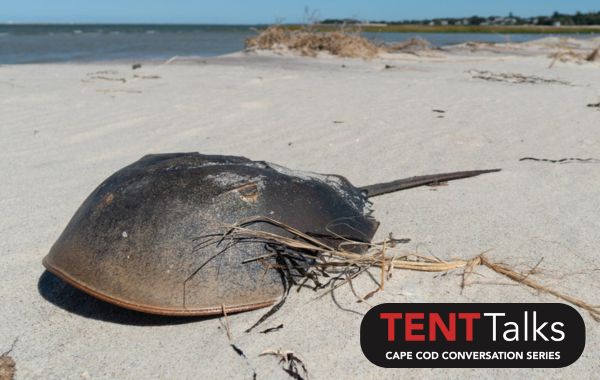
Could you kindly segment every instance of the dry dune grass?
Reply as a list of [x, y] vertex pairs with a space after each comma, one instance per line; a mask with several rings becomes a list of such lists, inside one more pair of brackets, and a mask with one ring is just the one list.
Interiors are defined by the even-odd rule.
[[600, 61], [600, 48], [597, 48], [590, 53], [586, 52], [577, 51], [571, 50], [564, 50], [553, 53], [548, 56], [553, 59], [552, 60], [549, 66], [550, 68], [554, 66], [557, 61], [564, 62], [574, 62], [578, 64], [581, 64], [585, 62], [596, 62]]
[[298, 30], [293, 30], [280, 26], [271, 26], [257, 35], [246, 40], [246, 50], [269, 50], [280, 52], [293, 51], [305, 56], [316, 57], [319, 53], [323, 52], [342, 57], [371, 59], [383, 52], [415, 54], [419, 52], [431, 50], [431, 43], [421, 38], [412, 38], [406, 41], [393, 44], [376, 43], [360, 35], [360, 30], [347, 31], [344, 27], [337, 31], [325, 32], [319, 32], [309, 26]]
[[385, 49], [389, 52], [396, 52], [415, 53], [420, 51], [429, 50], [432, 48], [432, 44], [423, 38], [415, 37], [398, 43], [386, 45]]
[[548, 57], [552, 59], [548, 67], [551, 68], [555, 65], [557, 61], [564, 63], [569, 62], [573, 62], [577, 64], [582, 64], [586, 62], [596, 62], [600, 61], [599, 49], [594, 49], [591, 53], [569, 50], [565, 50], [556, 52], [549, 55]]
[[[279, 25], [275, 25], [260, 31], [256, 36], [248, 38], [245, 43], [247, 50], [269, 50], [281, 53], [288, 52], [294, 52], [306, 56], [315, 57], [320, 53], [327, 53], [340, 57], [369, 59], [377, 57], [381, 53], [405, 53], [419, 55], [419, 53], [433, 50], [432, 46], [427, 40], [420, 38], [414, 38], [394, 44], [376, 43], [361, 35], [360, 29], [349, 30], [342, 26], [339, 30], [323, 32], [316, 29], [309, 25], [297, 30], [292, 29]], [[591, 52], [582, 51], [571, 40], [560, 40], [546, 46], [560, 49], [549, 56], [552, 60], [550, 68], [558, 61], [564, 62], [571, 61], [579, 63], [600, 61], [599, 47]], [[494, 44], [489, 44], [474, 42], [470, 42], [465, 44], [475, 50], [483, 46], [497, 46]]]
[[379, 53], [380, 47], [374, 43], [356, 33], [350, 33], [342, 31], [326, 32], [319, 32], [304, 28], [300, 30], [292, 30], [279, 26], [272, 26], [257, 34], [257, 36], [246, 39], [246, 48], [252, 50], [296, 51], [303, 55], [314, 57], [321, 52], [325, 52], [341, 57], [364, 58], [373, 58]]
[[587, 61], [592, 62], [600, 61], [600, 48], [597, 48], [591, 52], [586, 58]]
[[557, 43], [552, 46], [558, 49], [557, 51], [549, 55], [552, 60], [549, 66], [551, 69], [557, 61], [563, 62], [573, 62], [580, 64], [587, 62], [596, 62], [600, 61], [600, 47], [593, 49], [591, 52], [581, 48], [578, 44], [566, 39], [562, 39]]

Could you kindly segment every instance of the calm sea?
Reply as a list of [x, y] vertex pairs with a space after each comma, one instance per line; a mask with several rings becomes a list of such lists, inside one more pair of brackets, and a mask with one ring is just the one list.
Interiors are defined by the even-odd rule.
[[[215, 56], [243, 50], [245, 39], [256, 34], [258, 26], [246, 25], [55, 25], [20, 25], [0, 24], [0, 64], [49, 62], [154, 59], [167, 59], [174, 56]], [[442, 46], [471, 41], [504, 42], [508, 41], [521, 42], [545, 37], [548, 35], [532, 34], [510, 34], [440, 33], [425, 34], [409, 33], [365, 33], [366, 36], [378, 41], [397, 42], [418, 36], [426, 39], [436, 46]], [[568, 35], [577, 38], [588, 38], [593, 35]]]

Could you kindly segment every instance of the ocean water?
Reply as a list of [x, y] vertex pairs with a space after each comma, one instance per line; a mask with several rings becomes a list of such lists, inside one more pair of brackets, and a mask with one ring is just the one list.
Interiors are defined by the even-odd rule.
[[[245, 25], [53, 25], [22, 25], [0, 24], [0, 64], [9, 64], [51, 62], [121, 60], [166, 59], [176, 56], [216, 56], [243, 50], [245, 39], [254, 35], [261, 26]], [[471, 41], [502, 42], [522, 42], [549, 36], [541, 34], [505, 34], [455, 33], [364, 33], [367, 37], [380, 42], [398, 42], [414, 37], [424, 38], [437, 47]], [[562, 35], [563, 37], [588, 38], [595, 35]]]

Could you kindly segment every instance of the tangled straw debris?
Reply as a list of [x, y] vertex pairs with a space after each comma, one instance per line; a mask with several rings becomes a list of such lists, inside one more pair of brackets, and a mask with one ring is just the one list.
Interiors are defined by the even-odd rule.
[[600, 159], [594, 158], [576, 158], [572, 157], [568, 158], [554, 159], [539, 158], [531, 157], [524, 157], [519, 159], [519, 161], [530, 161], [543, 162], [563, 164], [576, 163], [600, 163]]
[[279, 26], [272, 26], [260, 32], [257, 36], [246, 39], [246, 48], [250, 50], [263, 50], [286, 51], [290, 50], [298, 52], [303, 55], [314, 57], [321, 52], [325, 52], [342, 57], [369, 58], [375, 57], [379, 51], [379, 47], [375, 44], [367, 39], [355, 33], [347, 33], [342, 31], [328, 32], [315, 32], [307, 29], [293, 30]]
[[586, 57], [586, 61], [593, 62], [600, 60], [600, 48], [596, 48]]
[[413, 53], [413, 54], [424, 50], [428, 50], [432, 49], [431, 43], [424, 39], [418, 37], [414, 37], [402, 42], [386, 45], [386, 51], [391, 53], [396, 52]]
[[471, 74], [472, 78], [496, 82], [503, 82], [515, 84], [558, 84], [570, 86], [573, 85], [568, 82], [555, 79], [550, 79], [532, 75], [526, 75], [518, 73], [495, 73], [483, 70], [468, 70], [467, 73]]
[[297, 380], [308, 380], [308, 372], [306, 367], [304, 363], [297, 354], [292, 351], [279, 349], [277, 350], [270, 349], [263, 352], [258, 356], [265, 356], [269, 355], [279, 358], [279, 362], [282, 366], [282, 369], [291, 377]]
[[557, 61], [564, 62], [574, 62], [578, 64], [581, 64], [585, 62], [595, 62], [600, 61], [600, 48], [597, 48], [589, 52], [579, 50], [567, 49], [560, 50], [549, 55], [549, 58], [553, 59], [549, 65], [549, 69], [553, 67]]
[[259, 50], [269, 50], [280, 52], [294, 51], [306, 56], [314, 57], [323, 52], [342, 57], [370, 59], [383, 52], [395, 53], [400, 52], [415, 54], [420, 51], [431, 50], [431, 44], [426, 40], [419, 38], [412, 38], [406, 41], [393, 44], [376, 43], [362, 36], [359, 30], [351, 31], [343, 29], [325, 32], [317, 31], [310, 27], [304, 27], [298, 30], [294, 30], [281, 26], [272, 26], [263, 30], [257, 35], [246, 40], [246, 49], [250, 51]]
[[13, 358], [9, 355], [13, 350], [18, 340], [18, 338], [14, 340], [12, 345], [10, 349], [0, 355], [0, 380], [12, 380], [16, 372], [16, 364]]
[[[225, 226], [227, 231], [220, 239], [242, 240], [249, 239], [263, 242], [277, 248], [269, 255], [259, 258], [263, 260], [277, 256], [283, 264], [279, 268], [288, 272], [288, 278], [296, 284], [302, 286], [309, 280], [313, 280], [315, 290], [330, 287], [329, 292], [347, 283], [351, 283], [352, 279], [372, 268], [379, 268], [381, 272], [379, 288], [363, 297], [356, 295], [360, 302], [384, 289], [384, 282], [393, 269], [432, 272], [445, 272], [463, 268], [463, 278], [462, 287], [466, 286], [468, 277], [478, 265], [485, 267], [515, 282], [543, 293], [549, 294], [586, 310], [595, 320], [600, 322], [600, 307], [592, 305], [582, 300], [538, 283], [530, 278], [533, 271], [519, 273], [506, 264], [492, 262], [486, 258], [485, 252], [469, 260], [460, 259], [445, 261], [434, 257], [421, 255], [414, 253], [399, 252], [396, 248], [390, 246], [390, 241], [374, 244], [351, 241], [339, 236], [331, 237], [344, 240], [336, 250], [318, 239], [289, 226], [269, 218], [257, 217], [232, 225]], [[281, 232], [276, 233], [248, 228], [254, 223], [267, 223]], [[362, 254], [344, 250], [344, 246], [355, 246], [368, 244], [369, 252]], [[267, 313], [254, 327], [273, 313]], [[321, 282], [323, 278], [330, 278], [325, 284]], [[301, 277], [302, 282], [294, 281]], [[341, 281], [335, 286], [336, 279]]]

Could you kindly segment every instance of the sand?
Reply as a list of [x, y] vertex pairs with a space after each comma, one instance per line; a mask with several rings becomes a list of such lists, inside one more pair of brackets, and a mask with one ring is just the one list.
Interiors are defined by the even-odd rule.
[[[600, 370], [600, 328], [585, 311], [580, 310], [588, 328], [585, 353], [574, 365], [561, 369], [381, 369], [368, 362], [359, 346], [359, 322], [369, 306], [358, 302], [346, 286], [319, 300], [310, 290], [292, 294], [283, 308], [253, 333], [244, 333], [266, 310], [228, 316], [232, 342], [228, 341], [223, 318], [175, 319], [147, 316], [107, 305], [70, 288], [44, 271], [40, 262], [84, 198], [111, 173], [149, 153], [186, 151], [240, 155], [274, 162], [292, 168], [344, 175], [357, 185], [443, 171], [500, 168], [504, 171], [450, 183], [446, 186], [417, 188], [373, 199], [380, 225], [378, 240], [392, 232], [395, 237], [412, 239], [405, 248], [443, 258], [470, 258], [491, 249], [487, 257], [526, 270], [543, 258], [537, 280], [564, 292], [600, 305], [600, 254], [600, 164], [518, 161], [525, 156], [555, 159], [566, 157], [600, 158], [600, 111], [586, 105], [600, 102], [600, 63], [557, 62], [551, 69], [548, 53], [538, 46], [532, 55], [509, 49], [480, 52], [462, 49], [419, 56], [407, 54], [369, 60], [280, 56], [266, 53], [238, 54], [219, 58], [174, 60], [168, 64], [147, 61], [135, 72], [129, 62], [0, 66], [0, 84], [0, 352], [6, 351], [19, 338], [10, 356], [16, 361], [16, 379], [193, 378], [289, 378], [274, 356], [258, 356], [267, 349], [291, 350], [303, 359], [311, 378], [593, 378]], [[461, 270], [444, 275], [399, 271], [369, 303], [398, 302], [557, 302], [556, 298], [514, 284], [485, 268], [478, 268], [470, 286], [461, 291]], [[519, 74], [557, 81], [528, 83], [476, 78], [478, 70], [498, 74]], [[354, 284], [359, 294], [365, 294], [375, 286], [366, 275]], [[265, 335], [258, 331], [282, 324], [283, 328]], [[231, 342], [245, 353], [246, 359], [234, 352]]]

